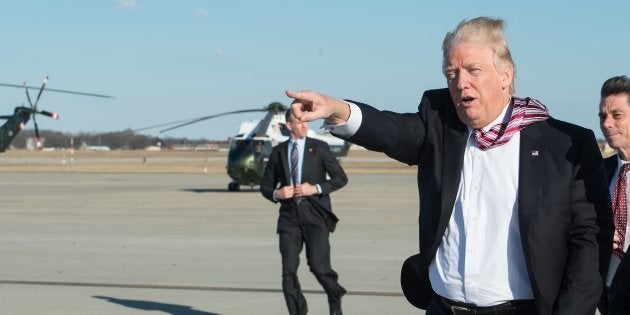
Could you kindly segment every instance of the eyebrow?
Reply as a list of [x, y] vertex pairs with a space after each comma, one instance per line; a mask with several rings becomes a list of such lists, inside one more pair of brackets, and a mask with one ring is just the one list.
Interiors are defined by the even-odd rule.
[[[459, 68], [469, 69], [470, 68], [477, 67], [481, 68], [482, 67], [480, 62], [471, 62], [467, 63], [460, 64], [462, 65]], [[452, 66], [447, 66], [443, 68], [443, 71], [452, 71], [458, 68], [454, 66], [450, 65]]]
[[600, 117], [601, 115], [610, 114], [623, 113], [624, 111], [620, 109], [614, 109], [607, 112], [603, 111], [600, 109], [599, 113]]

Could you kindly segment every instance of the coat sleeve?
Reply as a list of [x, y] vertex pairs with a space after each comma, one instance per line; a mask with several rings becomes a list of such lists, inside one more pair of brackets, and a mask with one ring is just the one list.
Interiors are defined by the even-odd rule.
[[274, 192], [277, 187], [279, 180], [279, 173], [278, 168], [282, 166], [280, 166], [279, 151], [276, 146], [272, 151], [265, 167], [263, 175], [261, 179], [260, 190], [263, 196], [270, 201], [275, 202], [273, 196]]
[[349, 142], [357, 144], [371, 151], [383, 152], [388, 156], [398, 161], [411, 165], [417, 165], [419, 160], [419, 153], [425, 138], [425, 125], [423, 105], [418, 113], [396, 113], [388, 111], [380, 111], [370, 105], [354, 102], [361, 109], [362, 115], [362, 121], [361, 126], [353, 136], [346, 138]]
[[328, 194], [341, 188], [346, 185], [348, 181], [347, 176], [345, 172], [339, 162], [330, 149], [326, 143], [320, 146], [320, 151], [322, 155], [322, 162], [324, 170], [328, 174], [328, 178], [324, 182], [319, 183], [322, 190], [322, 194]]
[[591, 307], [593, 312], [603, 289], [603, 278], [607, 272], [609, 259], [611, 255], [613, 227], [610, 200], [601, 155], [597, 146], [593, 133], [589, 131], [582, 144], [581, 148], [578, 152], [578, 161], [571, 187], [572, 222], [569, 232], [568, 255], [565, 268], [564, 275], [556, 306], [558, 314], [589, 314], [585, 311]]
[[608, 294], [609, 304], [608, 315], [620, 315], [627, 314], [628, 310], [630, 310], [630, 254], [625, 254], [615, 273], [615, 278], [611, 289]]

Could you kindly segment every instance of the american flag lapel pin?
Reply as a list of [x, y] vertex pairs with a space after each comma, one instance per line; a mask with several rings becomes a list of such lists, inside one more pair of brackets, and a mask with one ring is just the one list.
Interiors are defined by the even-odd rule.
[[532, 150], [531, 152], [531, 156], [534, 157], [538, 157], [539, 155], [539, 151], [537, 150]]

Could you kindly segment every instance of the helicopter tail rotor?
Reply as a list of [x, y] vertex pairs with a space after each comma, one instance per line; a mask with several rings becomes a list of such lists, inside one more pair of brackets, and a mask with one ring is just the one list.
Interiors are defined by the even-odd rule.
[[[0, 133], [0, 152], [4, 152], [19, 132], [23, 130], [28, 121], [32, 118], [34, 122], [35, 131], [38, 149], [42, 147], [38, 125], [35, 117], [39, 114], [46, 116], [53, 119], [58, 119], [59, 116], [55, 113], [38, 109], [38, 104], [44, 90], [51, 92], [55, 92], [87, 96], [106, 98], [113, 98], [112, 96], [57, 89], [51, 89], [47, 88], [48, 76], [46, 76], [43, 81], [42, 85], [38, 87], [31, 86], [27, 86], [25, 81], [22, 85], [14, 84], [0, 83], [0, 87], [24, 88], [29, 105], [16, 106], [13, 115], [0, 115], [0, 120], [8, 120], [2, 126], [2, 130]], [[28, 89], [38, 92], [36, 98], [32, 99]]]
[[25, 81], [23, 85], [29, 103], [35, 131], [36, 143], [37, 148], [40, 149], [42, 148], [41, 139], [38, 126], [36, 119], [36, 114], [41, 114], [49, 117], [53, 119], [58, 119], [59, 116], [55, 113], [47, 111], [39, 111], [37, 107], [38, 103], [43, 92], [48, 82], [48, 76], [46, 76], [43, 81], [42, 85], [40, 88], [34, 103], [32, 102], [29, 91], [29, 87], [26, 85]]
[[46, 76], [43, 81], [43, 83], [40, 89], [35, 100], [35, 103], [32, 102], [29, 91], [28, 86], [27, 88], [26, 82], [24, 82], [23, 87], [24, 87], [28, 102], [34, 112], [37, 112], [37, 105], [42, 94], [42, 93], [46, 86], [48, 82], [48, 76]]

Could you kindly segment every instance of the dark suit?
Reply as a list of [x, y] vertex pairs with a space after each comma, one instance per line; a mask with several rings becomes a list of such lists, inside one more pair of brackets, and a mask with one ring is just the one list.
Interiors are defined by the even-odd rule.
[[[302, 183], [319, 184], [321, 188], [321, 193], [307, 197], [297, 205], [292, 199], [280, 200], [280, 206], [277, 230], [279, 237], [282, 260], [282, 275], [283, 291], [290, 314], [306, 314], [307, 306], [298, 281], [297, 272], [302, 244], [306, 244], [306, 254], [309, 266], [311, 271], [327, 293], [329, 303], [337, 303], [346, 290], [337, 283], [338, 274], [331, 268], [330, 257], [329, 233], [334, 231], [338, 218], [333, 214], [329, 194], [347, 184], [347, 178], [344, 171], [326, 143], [317, 139], [306, 138], [302, 164]], [[289, 140], [273, 148], [265, 169], [260, 188], [263, 195], [268, 199], [275, 202], [273, 195], [275, 189], [290, 185], [291, 174], [288, 159]]]
[[[613, 229], [609, 198], [601, 157], [592, 131], [551, 118], [545, 121], [531, 124], [520, 132], [518, 203], [521, 241], [537, 310], [542, 314], [592, 314], [602, 291], [602, 281], [600, 274], [604, 275], [610, 258]], [[401, 272], [401, 284], [406, 297], [414, 306], [425, 309], [434, 295], [428, 276], [429, 265], [434, 258], [452, 213], [458, 190], [465, 149], [468, 137], [468, 129], [457, 117], [448, 89], [425, 91], [417, 113], [401, 114], [378, 110], [368, 105], [357, 103], [363, 113], [361, 127], [348, 140], [371, 150], [380, 151], [397, 160], [412, 165], [419, 165], [417, 178], [420, 196], [419, 231], [419, 253], [407, 259]], [[598, 249], [598, 242], [607, 243], [601, 254]]]
[[[630, 256], [626, 253], [617, 268], [613, 277], [611, 284], [606, 293], [608, 303], [601, 306], [599, 311], [603, 314], [615, 315], [630, 314]], [[604, 160], [604, 164], [609, 185], [610, 184], [617, 168], [618, 158], [616, 154]]]

